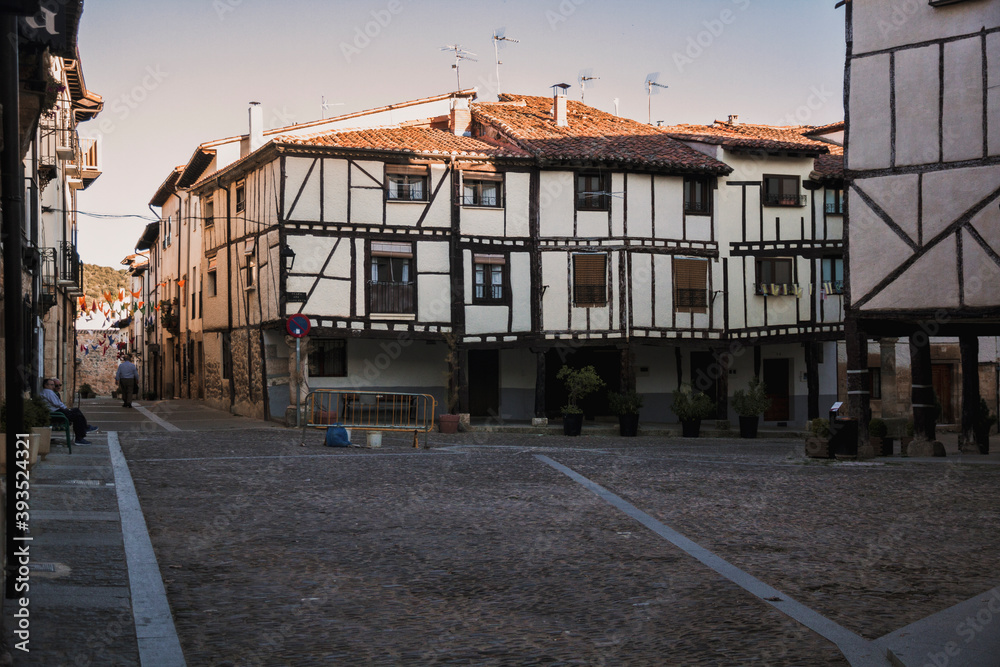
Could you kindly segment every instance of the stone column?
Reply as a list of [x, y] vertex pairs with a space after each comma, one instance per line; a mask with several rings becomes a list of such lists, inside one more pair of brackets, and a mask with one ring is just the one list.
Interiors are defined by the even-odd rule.
[[892, 418], [899, 415], [898, 395], [896, 381], [896, 361], [895, 354], [898, 338], [881, 338], [880, 343], [881, 404], [882, 408], [882, 418]]
[[978, 336], [965, 334], [960, 336], [959, 341], [961, 357], [962, 381], [961, 430], [958, 438], [960, 451], [964, 453], [980, 453], [976, 442], [974, 425], [980, 399], [978, 370], [979, 345]]

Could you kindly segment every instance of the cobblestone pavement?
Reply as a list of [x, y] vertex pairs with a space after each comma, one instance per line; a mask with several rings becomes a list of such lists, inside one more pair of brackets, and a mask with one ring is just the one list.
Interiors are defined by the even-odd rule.
[[997, 586], [1000, 534], [983, 528], [1000, 518], [1000, 466], [804, 463], [798, 442], [539, 437], [510, 434], [432, 435], [432, 451], [413, 450], [407, 438], [385, 434], [382, 449], [327, 449], [317, 432], [300, 448], [298, 431], [256, 429], [213, 433], [122, 433], [121, 441], [140, 497], [188, 665], [462, 664], [612, 664], [825, 665], [846, 663], [836, 646], [709, 569], [533, 456], [542, 453], [593, 480], [737, 566], [869, 640]]

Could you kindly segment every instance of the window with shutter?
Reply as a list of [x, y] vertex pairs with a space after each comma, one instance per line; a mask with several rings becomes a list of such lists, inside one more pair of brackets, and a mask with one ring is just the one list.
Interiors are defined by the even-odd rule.
[[573, 254], [573, 297], [574, 305], [578, 307], [599, 307], [607, 305], [607, 254]]
[[674, 274], [674, 303], [676, 312], [699, 313], [706, 313], [708, 305], [708, 260], [687, 258], [675, 258], [673, 262]]
[[576, 209], [582, 211], [586, 210], [605, 211], [610, 210], [610, 195], [609, 178], [607, 174], [596, 172], [583, 172], [576, 175]]
[[501, 254], [482, 254], [476, 253], [473, 257], [473, 304], [493, 304], [505, 302], [505, 286], [507, 282], [506, 273], [506, 257]]
[[386, 165], [386, 178], [387, 196], [389, 201], [428, 201], [428, 170], [424, 166]]

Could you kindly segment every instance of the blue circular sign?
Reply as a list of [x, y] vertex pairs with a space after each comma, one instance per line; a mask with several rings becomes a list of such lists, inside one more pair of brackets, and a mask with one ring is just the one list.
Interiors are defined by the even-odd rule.
[[300, 338], [306, 336], [312, 328], [309, 320], [305, 315], [299, 314], [295, 314], [288, 317], [286, 324], [286, 329], [290, 335], [296, 338]]

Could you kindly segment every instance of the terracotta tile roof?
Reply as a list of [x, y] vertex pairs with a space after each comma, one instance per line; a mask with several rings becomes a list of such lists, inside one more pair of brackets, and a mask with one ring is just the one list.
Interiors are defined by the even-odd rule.
[[844, 131], [845, 127], [844, 121], [839, 121], [827, 124], [828, 125], [816, 126], [803, 126], [809, 129], [802, 134], [806, 136], [814, 136]]
[[844, 179], [844, 152], [843, 147], [835, 144], [829, 144], [829, 153], [817, 156], [814, 162], [814, 171], [818, 174], [821, 179], [840, 180]]
[[497, 136], [490, 136], [487, 140], [519, 146], [540, 160], [609, 162], [656, 167], [684, 172], [729, 173], [732, 168], [671, 138], [656, 128], [636, 121], [615, 116], [575, 101], [567, 100], [568, 126], [556, 126], [551, 116], [552, 98], [509, 94], [502, 94], [496, 103], [475, 102], [470, 106], [474, 120], [496, 132]]
[[421, 127], [386, 127], [359, 130], [330, 132], [300, 137], [285, 136], [274, 139], [279, 144], [297, 146], [318, 146], [440, 156], [454, 154], [470, 157], [509, 157], [526, 158], [531, 156], [526, 152], [514, 147], [500, 147], [470, 137], [458, 136], [446, 131]]
[[711, 125], [701, 125], [683, 124], [659, 128], [677, 139], [720, 145], [728, 149], [807, 152], [817, 154], [826, 153], [830, 144], [805, 137], [803, 130], [814, 128], [803, 126], [774, 126], [740, 123], [731, 123], [717, 120]]

